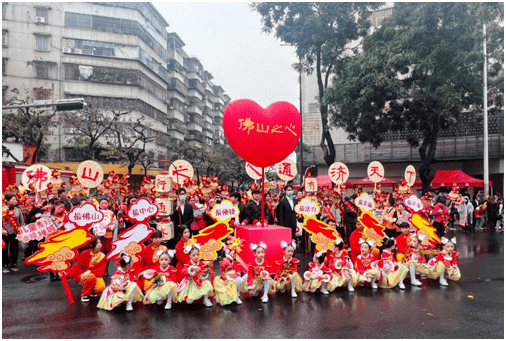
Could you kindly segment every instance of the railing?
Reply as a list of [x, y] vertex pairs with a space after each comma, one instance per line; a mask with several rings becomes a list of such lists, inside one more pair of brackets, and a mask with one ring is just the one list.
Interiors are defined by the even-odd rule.
[[[336, 155], [336, 161], [349, 164], [358, 163], [368, 163], [372, 161], [395, 162], [419, 162], [420, 158], [418, 148], [411, 148], [407, 142], [399, 140], [395, 141], [385, 141], [377, 148], [372, 147], [369, 143], [365, 144], [359, 143], [352, 143], [335, 145]], [[483, 159], [483, 136], [461, 136], [463, 137], [443, 138], [438, 139], [435, 158], [440, 161], [444, 160]], [[489, 135], [488, 143], [489, 149], [489, 157], [502, 157], [504, 153], [504, 134], [497, 134], [495, 135]], [[309, 155], [304, 157], [304, 162], [311, 164], [319, 164], [324, 163], [323, 152], [320, 146], [312, 146]]]

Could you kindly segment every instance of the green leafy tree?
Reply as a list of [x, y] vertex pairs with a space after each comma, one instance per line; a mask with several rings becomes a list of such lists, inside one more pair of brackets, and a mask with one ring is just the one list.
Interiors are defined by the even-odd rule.
[[[29, 108], [15, 109], [14, 113], [10, 112], [2, 114], [2, 140], [6, 141], [9, 140], [22, 144], [26, 147], [31, 146], [35, 147], [32, 152], [27, 148], [27, 155], [23, 158], [22, 162], [26, 162], [31, 159], [32, 164], [39, 162], [41, 158], [45, 155], [48, 147], [44, 142], [44, 138], [47, 130], [56, 125], [55, 114], [56, 116], [56, 110]], [[34, 100], [50, 99], [51, 95], [50, 91], [41, 88], [37, 88], [32, 91], [25, 89], [23, 94], [16, 88], [11, 90], [12, 95], [2, 98], [3, 105], [28, 105], [33, 104]]]
[[465, 116], [475, 116], [477, 112], [482, 112], [482, 83], [483, 75], [482, 34], [483, 23], [488, 25], [487, 41], [489, 54], [491, 86], [490, 91], [493, 109], [502, 111], [503, 103], [503, 43], [503, 27], [499, 24], [503, 19], [503, 3], [395, 3], [392, 18], [384, 22], [380, 30], [365, 39], [363, 53], [350, 60], [334, 80], [331, 88], [327, 89], [324, 102], [329, 105], [334, 125], [347, 131], [349, 140], [358, 140], [363, 143], [369, 142], [376, 147], [380, 145], [386, 132], [406, 130], [411, 132], [407, 140], [412, 147], [418, 147], [421, 160], [419, 172], [424, 192], [428, 190], [435, 173], [432, 165], [435, 161], [438, 135], [441, 131], [454, 125]]
[[358, 44], [351, 46], [346, 44], [366, 34], [369, 23], [367, 19], [371, 9], [378, 7], [381, 3], [361, 3], [327, 2], [322, 3], [308, 2], [283, 3], [275, 2], [258, 2], [250, 6], [262, 16], [263, 31], [267, 33], [274, 33], [277, 38], [290, 45], [295, 47], [301, 63], [294, 64], [294, 68], [308, 74], [316, 72], [322, 124], [322, 135], [320, 145], [324, 153], [325, 162], [330, 165], [335, 161], [335, 148], [330, 133], [329, 117], [327, 106], [322, 100], [331, 76], [342, 67], [343, 61], [347, 59], [349, 55], [358, 49]]

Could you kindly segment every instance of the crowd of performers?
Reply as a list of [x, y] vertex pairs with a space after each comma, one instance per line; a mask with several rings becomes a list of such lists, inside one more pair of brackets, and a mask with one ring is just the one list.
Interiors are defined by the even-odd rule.
[[[456, 240], [444, 237], [449, 222], [454, 207], [463, 200], [456, 187], [446, 196], [434, 197], [428, 193], [423, 196], [424, 214], [431, 220], [442, 241], [436, 253], [427, 251], [421, 244], [423, 236], [417, 235], [408, 220], [410, 213], [404, 206], [403, 199], [412, 192], [402, 181], [393, 194], [387, 194], [378, 189], [373, 194], [377, 204], [375, 214], [384, 226], [386, 236], [380, 248], [362, 234], [364, 227], [357, 219], [360, 211], [354, 202], [358, 192], [346, 198], [329, 189], [313, 194], [295, 191], [289, 183], [276, 194], [265, 193], [265, 223], [289, 227], [292, 231], [292, 240], [280, 242], [285, 255], [273, 264], [264, 263], [265, 254], [269, 251], [263, 243], [246, 245], [241, 240], [231, 236], [227, 239], [219, 266], [221, 274], [216, 276], [212, 261], [201, 261], [199, 245], [190, 243], [191, 236], [203, 228], [215, 223], [209, 212], [217, 202], [227, 198], [239, 209], [240, 215], [229, 222], [232, 228], [242, 225], [260, 224], [261, 214], [260, 190], [253, 184], [248, 192], [235, 191], [229, 194], [227, 186], [216, 186], [213, 178], [203, 177], [201, 186], [191, 182], [173, 190], [174, 211], [169, 218], [177, 229], [176, 237], [165, 241], [161, 232], [157, 230], [146, 243], [146, 247], [135, 264], [131, 256], [122, 254], [108, 286], [103, 279], [109, 276], [106, 257], [117, 234], [134, 225], [125, 212], [140, 197], [157, 197], [152, 186], [143, 186], [135, 196], [128, 192], [120, 177], [119, 186], [105, 186], [94, 196], [81, 189], [72, 188], [68, 191], [62, 186], [49, 190], [45, 193], [18, 192], [11, 186], [12, 193], [5, 194], [3, 213], [3, 272], [17, 271], [18, 247], [17, 228], [43, 217], [51, 218], [58, 228], [56, 234], [65, 231], [64, 218], [71, 208], [87, 202], [95, 205], [108, 217], [107, 224], [93, 225], [90, 230], [95, 237], [86, 250], [82, 250], [76, 262], [65, 274], [82, 287], [81, 301], [86, 302], [99, 295], [98, 308], [110, 310], [125, 302], [128, 310], [133, 310], [132, 303], [141, 301], [145, 304], [165, 304], [165, 309], [170, 309], [173, 303], [192, 303], [200, 298], [205, 306], [212, 306], [212, 297], [219, 305], [242, 304], [241, 297], [261, 296], [262, 302], [267, 302], [270, 294], [288, 292], [295, 298], [300, 291], [317, 292], [326, 295], [341, 286], [352, 292], [357, 286], [405, 289], [404, 281], [408, 274], [411, 285], [421, 286], [420, 278], [438, 280], [441, 286], [448, 286], [447, 279], [457, 281], [460, 277], [455, 248]], [[303, 219], [294, 210], [298, 201], [305, 196], [311, 197], [319, 203], [321, 210], [318, 218], [326, 222], [338, 232], [338, 237], [328, 252], [316, 252], [303, 277], [298, 274], [299, 260], [293, 257], [296, 249], [301, 247], [300, 234], [296, 231]], [[475, 212], [489, 213], [491, 205], [500, 207], [495, 217], [489, 216], [488, 220], [494, 227], [502, 212], [502, 200], [489, 199], [485, 204], [477, 203]], [[247, 265], [238, 255], [245, 246], [254, 252], [255, 260]], [[37, 251], [38, 241], [32, 240], [25, 247], [24, 259]], [[50, 272], [51, 280], [58, 280], [58, 275]], [[154, 227], [161, 218], [153, 216]], [[144, 182], [148, 184], [152, 180], [145, 177]]]

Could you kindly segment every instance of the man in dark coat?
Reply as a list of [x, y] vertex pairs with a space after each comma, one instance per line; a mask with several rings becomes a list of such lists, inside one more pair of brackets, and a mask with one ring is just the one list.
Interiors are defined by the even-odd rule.
[[[246, 217], [249, 224], [256, 224], [257, 222], [261, 222], [261, 204], [260, 199], [261, 195], [260, 190], [254, 189], [252, 192], [253, 199], [248, 205], [246, 209]], [[271, 221], [272, 217], [266, 203], [264, 203], [264, 219], [267, 221]]]
[[295, 209], [295, 205], [297, 204], [297, 200], [293, 198], [293, 188], [291, 185], [287, 185], [286, 190], [286, 195], [280, 201], [277, 207], [277, 213], [278, 225], [290, 228], [292, 229], [292, 239], [295, 239], [296, 230], [297, 226], [297, 221]]
[[245, 205], [241, 203], [241, 194], [237, 192], [233, 192], [230, 197], [231, 201], [235, 207], [237, 207], [239, 211], [239, 215], [231, 221], [231, 226], [246, 225], [248, 222], [246, 214], [247, 209]]
[[190, 228], [190, 226], [193, 221], [194, 217], [193, 208], [191, 204], [187, 203], [186, 190], [182, 188], [179, 191], [179, 199], [176, 204], [173, 214], [171, 215], [171, 219], [174, 223], [174, 227], [176, 228], [183, 224]]
[[344, 203], [345, 216], [346, 234], [346, 243], [349, 244], [349, 238], [351, 234], [355, 229], [358, 213], [359, 215], [359, 209], [355, 204], [355, 200], [357, 196], [356, 194], [353, 194], [348, 201]]

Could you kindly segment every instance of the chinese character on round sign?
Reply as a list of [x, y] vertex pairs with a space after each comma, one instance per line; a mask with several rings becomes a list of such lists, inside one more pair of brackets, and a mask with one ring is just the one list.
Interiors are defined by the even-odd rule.
[[405, 171], [405, 179], [406, 181], [408, 186], [411, 187], [413, 186], [416, 180], [416, 171], [413, 165], [408, 165]]
[[[41, 191], [45, 190], [50, 182], [51, 177], [52, 178], [50, 169], [43, 165], [37, 164], [31, 166], [24, 171], [22, 175], [22, 180], [24, 187], [29, 188], [29, 183], [33, 183], [36, 191]], [[31, 176], [31, 179], [28, 177]]]
[[80, 182], [84, 187], [89, 188], [94, 188], [98, 187], [101, 183], [103, 179], [104, 174], [101, 165], [96, 162], [91, 160], [88, 160], [81, 163], [78, 167], [77, 172], [77, 176]]
[[297, 174], [297, 168], [296, 164], [292, 161], [288, 159], [285, 159], [285, 160], [277, 164], [276, 167], [279, 178], [285, 181], [289, 181], [293, 179]]
[[156, 198], [154, 202], [158, 207], [158, 215], [161, 216], [168, 216], [172, 214], [173, 212], [173, 200], [169, 198]]
[[316, 192], [317, 192], [318, 188], [317, 183], [317, 179], [315, 178], [306, 178], [305, 181], [304, 186], [305, 184], [305, 191], [309, 193]]
[[373, 161], [368, 165], [367, 172], [369, 180], [375, 183], [381, 182], [383, 180], [384, 176], [384, 169], [383, 165], [379, 162], [377, 161]]
[[347, 166], [343, 163], [339, 162], [334, 162], [329, 168], [329, 172], [328, 170], [329, 177], [333, 183], [337, 184], [341, 184], [346, 183], [349, 177], [349, 170]]
[[158, 192], [170, 192], [172, 189], [172, 178], [166, 173], [161, 173], [156, 176], [155, 181], [155, 191]]
[[169, 175], [175, 182], [179, 184], [183, 184], [185, 180], [191, 180], [194, 174], [194, 171], [192, 166], [188, 161], [184, 160], [176, 160], [170, 165], [169, 170]]
[[262, 178], [262, 169], [261, 167], [257, 167], [253, 165], [248, 162], [246, 162], [245, 168], [248, 175], [254, 180], [258, 180]]

